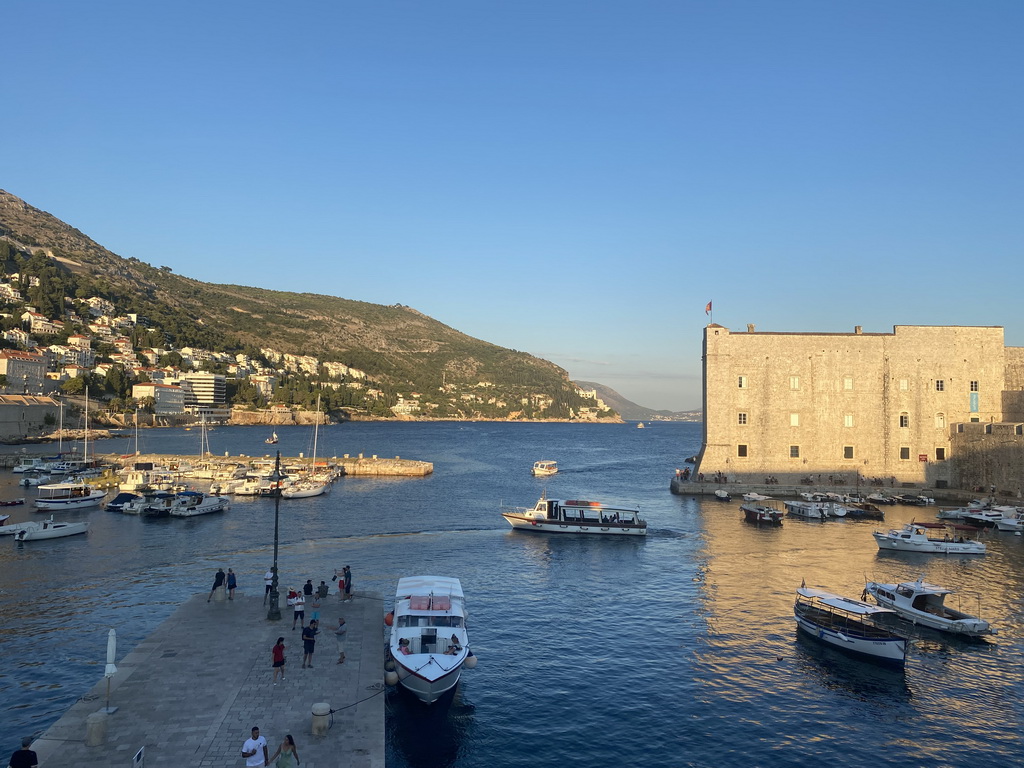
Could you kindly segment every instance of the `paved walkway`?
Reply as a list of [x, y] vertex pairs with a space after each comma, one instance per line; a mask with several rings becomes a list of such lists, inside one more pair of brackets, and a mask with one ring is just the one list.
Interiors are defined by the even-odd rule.
[[[323, 601], [320, 613], [323, 632], [318, 636], [313, 669], [302, 669], [300, 629], [291, 630], [291, 612], [282, 599], [282, 621], [268, 622], [261, 597], [245, 597], [236, 592], [235, 600], [206, 603], [206, 593], [191, 598], [135, 649], [118, 661], [118, 673], [111, 678], [110, 706], [120, 708], [107, 718], [106, 740], [102, 746], [86, 746], [86, 718], [106, 705], [106, 680], [102, 680], [34, 744], [42, 768], [131, 767], [133, 756], [145, 745], [145, 768], [224, 767], [245, 765], [240, 750], [252, 727], [258, 724], [272, 754], [288, 732], [295, 740], [303, 768], [384, 768], [383, 621], [380, 596], [362, 592], [343, 604], [334, 593]], [[311, 706], [326, 701], [334, 709], [333, 724], [325, 737], [312, 736]], [[287, 680], [272, 686], [271, 647], [283, 634], [287, 648]], [[342, 615], [348, 628], [346, 663], [338, 666], [333, 628]]]

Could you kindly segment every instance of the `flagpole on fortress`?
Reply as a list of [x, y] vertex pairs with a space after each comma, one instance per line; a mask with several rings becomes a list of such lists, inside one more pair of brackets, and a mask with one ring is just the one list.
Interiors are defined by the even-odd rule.
[[709, 324], [713, 324], [713, 320], [712, 303], [713, 302], [709, 301], [706, 306], [706, 313], [709, 317]]

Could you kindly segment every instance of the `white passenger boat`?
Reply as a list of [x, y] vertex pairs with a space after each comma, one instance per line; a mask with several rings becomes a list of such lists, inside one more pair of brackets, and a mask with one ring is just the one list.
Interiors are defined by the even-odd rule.
[[866, 582], [865, 595], [870, 595], [882, 606], [890, 609], [915, 624], [950, 633], [972, 637], [978, 637], [997, 633], [987, 621], [945, 605], [945, 598], [953, 591], [918, 580], [914, 582], [888, 583]]
[[87, 533], [89, 522], [56, 522], [52, 517], [31, 527], [27, 524], [12, 526], [18, 529], [14, 536], [17, 541], [28, 541], [58, 538]]
[[557, 462], [552, 460], [542, 460], [534, 463], [531, 473], [535, 476], [548, 476], [556, 474], [558, 471]]
[[425, 703], [431, 704], [458, 684], [463, 667], [475, 667], [475, 660], [468, 646], [465, 600], [460, 581], [456, 578], [436, 576], [403, 577], [398, 582], [389, 643], [390, 654], [394, 661], [399, 683]]
[[784, 505], [789, 515], [812, 520], [824, 520], [846, 516], [847, 511], [842, 505], [832, 501], [785, 501]]
[[98, 506], [107, 493], [98, 489], [81, 480], [61, 483], [38, 485], [39, 496], [33, 502], [36, 508], [42, 510], [53, 510], [74, 509]]
[[926, 528], [920, 524], [908, 523], [901, 529], [894, 529], [887, 532], [874, 531], [872, 534], [876, 541], [880, 550], [887, 550], [929, 553], [964, 554], [985, 554], [986, 546], [983, 542], [965, 537], [962, 530], [954, 531], [954, 535], [947, 533], [940, 537], [929, 537]]
[[503, 508], [501, 512], [504, 519], [516, 530], [546, 533], [577, 533], [603, 535], [621, 535], [642, 536], [647, 534], [647, 523], [639, 517], [639, 507], [611, 507], [595, 501], [547, 499], [543, 494], [534, 508], [518, 507]]
[[905, 663], [907, 648], [907, 638], [894, 630], [892, 623], [897, 617], [894, 611], [849, 598], [842, 597], [820, 589], [801, 587], [797, 591], [794, 613], [799, 629], [815, 639], [846, 652], [880, 662], [901, 665]]

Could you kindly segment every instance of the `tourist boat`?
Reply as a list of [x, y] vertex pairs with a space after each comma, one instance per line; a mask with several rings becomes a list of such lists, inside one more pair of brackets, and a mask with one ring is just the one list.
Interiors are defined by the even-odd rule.
[[914, 624], [945, 632], [971, 637], [978, 637], [997, 633], [987, 621], [947, 606], [944, 601], [947, 595], [954, 594], [951, 590], [919, 580], [894, 584], [866, 582], [865, 595], [870, 595], [882, 606], [890, 609]]
[[13, 526], [18, 529], [14, 537], [18, 542], [59, 538], [86, 533], [90, 524], [84, 521], [76, 522], [55, 522], [51, 515], [51, 518], [31, 527], [27, 525]]
[[842, 597], [823, 590], [802, 586], [797, 591], [794, 613], [799, 629], [815, 639], [846, 652], [879, 662], [900, 665], [905, 664], [908, 642], [906, 637], [895, 632], [891, 625], [898, 617], [894, 611], [854, 599]]
[[106, 494], [106, 491], [98, 489], [81, 480], [74, 480], [64, 483], [46, 484], [38, 486], [39, 497], [34, 500], [34, 506], [40, 510], [53, 510], [74, 509], [98, 506]]
[[277, 444], [279, 441], [276, 431], [274, 431], [271, 437], [265, 439], [265, 444]]
[[721, 489], [716, 489], [714, 492], [714, 496], [716, 500], [720, 501], [727, 502], [731, 501], [731, 497], [727, 490]]
[[889, 550], [928, 553], [967, 554], [986, 554], [986, 545], [981, 541], [965, 538], [962, 534], [963, 526], [956, 526], [961, 535], [953, 536], [946, 534], [941, 538], [928, 536], [926, 526], [907, 522], [901, 529], [894, 529], [887, 532], [874, 531], [872, 534], [876, 541], [880, 550]]
[[642, 536], [647, 534], [647, 522], [639, 517], [639, 507], [611, 507], [598, 502], [579, 500], [554, 500], [542, 495], [533, 509], [521, 507], [502, 508], [501, 515], [515, 530], [545, 533], [577, 533], [603, 535], [621, 535]]
[[399, 683], [427, 705], [433, 703], [458, 684], [463, 667], [470, 668], [476, 664], [469, 647], [467, 634], [465, 600], [460, 581], [456, 578], [436, 576], [402, 577], [398, 583], [393, 613], [389, 618], [392, 626], [388, 648], [394, 663]]
[[788, 514], [806, 519], [823, 521], [835, 517], [846, 517], [846, 510], [844, 506], [832, 501], [784, 501], [784, 505]]
[[782, 525], [784, 513], [775, 506], [759, 501], [757, 502], [751, 501], [740, 504], [740, 508], [744, 513], [746, 521], [752, 523], [775, 525]]
[[556, 474], [558, 471], [557, 462], [550, 460], [543, 460], [535, 462], [531, 471], [532, 475], [537, 476], [548, 476]]

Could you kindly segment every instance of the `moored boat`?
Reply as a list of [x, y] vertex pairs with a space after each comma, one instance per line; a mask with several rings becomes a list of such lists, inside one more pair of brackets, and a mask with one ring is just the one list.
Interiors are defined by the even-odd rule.
[[848, 653], [880, 662], [898, 665], [905, 664], [908, 642], [906, 637], [896, 632], [890, 623], [897, 617], [894, 611], [850, 598], [842, 597], [820, 589], [802, 587], [797, 590], [797, 596], [794, 606], [794, 615], [799, 628], [808, 635], [824, 643]]
[[907, 523], [900, 529], [893, 529], [887, 532], [874, 531], [872, 534], [880, 550], [886, 550], [928, 553], [963, 554], [985, 554], [986, 546], [984, 542], [964, 537], [963, 526], [956, 526], [956, 535], [945, 534], [941, 537], [928, 535], [925, 527], [912, 523]]
[[731, 501], [731, 497], [727, 490], [721, 489], [716, 489], [714, 492], [714, 496], [716, 500], [726, 502]]
[[34, 500], [34, 505], [37, 509], [50, 511], [55, 510], [84, 508], [99, 505], [101, 501], [106, 495], [106, 491], [98, 489], [83, 481], [79, 480], [62, 483], [46, 484], [38, 486], [39, 497]]
[[542, 460], [534, 463], [530, 473], [535, 476], [548, 476], [556, 474], [558, 471], [557, 462], [552, 460]]
[[1005, 516], [998, 520], [995, 524], [998, 530], [1002, 531], [1017, 532], [1024, 530], [1024, 511], [1017, 511], [1013, 516]]
[[741, 504], [740, 509], [744, 512], [745, 520], [751, 523], [774, 525], [778, 526], [782, 524], [784, 513], [775, 506], [767, 504], [763, 501], [749, 501]]
[[924, 582], [920, 578], [915, 582], [889, 583], [866, 582], [865, 595], [870, 595], [882, 606], [890, 609], [915, 624], [950, 633], [971, 637], [978, 637], [997, 633], [987, 621], [945, 605], [945, 597], [954, 593], [950, 590]]
[[846, 511], [846, 517], [853, 519], [857, 519], [884, 520], [884, 512], [878, 507], [873, 504], [866, 502], [848, 502], [842, 505]]
[[519, 507], [503, 508], [501, 512], [504, 519], [516, 530], [544, 533], [578, 533], [602, 535], [647, 535], [647, 522], [639, 517], [639, 507], [615, 507], [592, 501], [547, 499], [543, 494], [533, 508]]
[[784, 505], [788, 514], [806, 519], [823, 521], [828, 519], [847, 516], [846, 508], [842, 505], [832, 501], [785, 501]]
[[475, 658], [469, 648], [467, 635], [465, 599], [461, 583], [457, 578], [436, 576], [401, 577], [397, 586], [389, 646], [399, 683], [427, 705], [433, 703], [458, 684], [463, 667], [475, 666]]
[[43, 521], [36, 526], [30, 527], [26, 525], [20, 526], [13, 526], [19, 529], [15, 534], [15, 538], [18, 542], [60, 538], [88, 532], [89, 523], [84, 521], [74, 522], [56, 522], [52, 517], [48, 520]]

